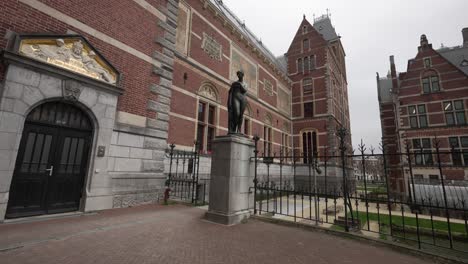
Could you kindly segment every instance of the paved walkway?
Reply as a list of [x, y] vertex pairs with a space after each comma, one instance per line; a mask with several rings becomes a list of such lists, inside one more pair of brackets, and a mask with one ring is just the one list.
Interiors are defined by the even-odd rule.
[[365, 263], [418, 264], [429, 263], [424, 260], [397, 252], [390, 249], [318, 232], [305, 231], [299, 228], [289, 227], [252, 220], [245, 224], [229, 227], [213, 224], [201, 219], [206, 210], [178, 205], [168, 206], [149, 205], [132, 208], [103, 211], [98, 214], [25, 223], [7, 224], [0, 224], [0, 264], [16, 263], [58, 263], [62, 264], [73, 263], [83, 264], [88, 263], [261, 263], [334, 263]]

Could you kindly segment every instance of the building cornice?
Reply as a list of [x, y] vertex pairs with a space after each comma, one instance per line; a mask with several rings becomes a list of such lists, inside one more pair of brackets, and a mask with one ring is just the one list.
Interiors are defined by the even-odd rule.
[[287, 75], [287, 74], [280, 70], [278, 66], [265, 54], [255, 46], [257, 45], [253, 43], [242, 32], [238, 30], [236, 26], [227, 18], [221, 13], [218, 10], [212, 3], [206, 0], [200, 0], [203, 6], [203, 9], [210, 11], [212, 14], [214, 19], [218, 19], [224, 27], [242, 43], [244, 44], [246, 48], [256, 55], [259, 60], [268, 65], [271, 70], [282, 80], [292, 86], [292, 81]]

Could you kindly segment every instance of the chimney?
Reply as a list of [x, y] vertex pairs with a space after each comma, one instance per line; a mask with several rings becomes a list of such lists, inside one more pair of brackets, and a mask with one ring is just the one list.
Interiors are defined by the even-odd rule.
[[420, 46], [418, 47], [418, 51], [420, 52], [426, 50], [428, 48], [432, 48], [432, 44], [430, 44], [428, 40], [426, 35], [424, 33], [422, 36], [421, 34], [420, 41]]
[[463, 45], [464, 47], [468, 47], [468, 26], [467, 28], [463, 28], [462, 31], [463, 41]]
[[394, 56], [392, 54], [390, 57], [390, 66], [392, 82], [392, 89], [395, 93], [398, 88], [398, 81], [397, 77], [396, 68], [394, 60]]

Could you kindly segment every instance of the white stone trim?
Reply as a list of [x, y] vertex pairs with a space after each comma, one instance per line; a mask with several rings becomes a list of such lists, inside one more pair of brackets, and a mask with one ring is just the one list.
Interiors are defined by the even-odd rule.
[[136, 3], [155, 16], [161, 20], [166, 21], [166, 16], [157, 9], [147, 2], [143, 0], [134, 0], [135, 4]]

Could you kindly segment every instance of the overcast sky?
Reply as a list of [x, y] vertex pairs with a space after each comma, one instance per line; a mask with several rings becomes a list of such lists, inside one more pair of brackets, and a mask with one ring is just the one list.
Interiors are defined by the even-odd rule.
[[226, 0], [222, 2], [235, 13], [240, 19], [245, 21], [247, 27], [259, 37], [268, 48], [277, 56], [286, 52], [304, 15], [313, 25], [313, 14], [319, 16], [326, 13], [327, 7], [331, 15], [331, 20], [342, 41], [346, 54], [352, 137], [354, 148], [358, 144], [361, 138], [369, 145], [377, 147], [381, 137], [381, 133], [376, 86], [376, 72], [385, 77], [389, 69], [389, 55], [395, 55], [397, 71], [402, 72], [406, 71], [407, 60], [416, 55], [421, 34], [426, 34], [435, 49], [442, 45], [451, 47], [462, 44], [461, 29], [468, 26], [468, 0], [447, 0], [443, 1], [427, 0], [319, 0], [274, 0]]

